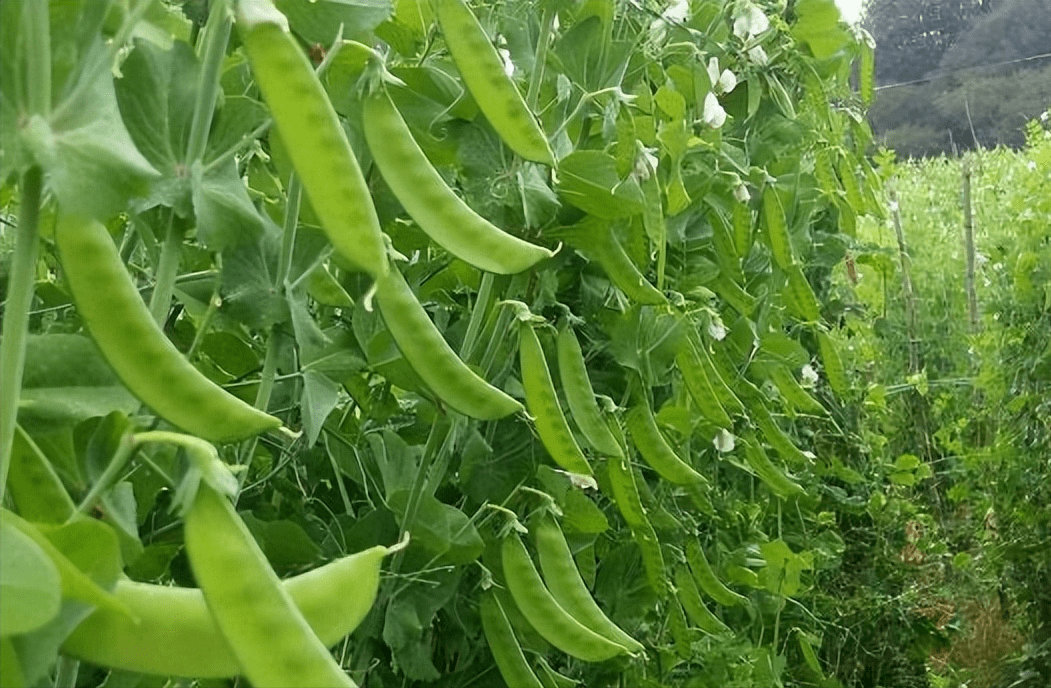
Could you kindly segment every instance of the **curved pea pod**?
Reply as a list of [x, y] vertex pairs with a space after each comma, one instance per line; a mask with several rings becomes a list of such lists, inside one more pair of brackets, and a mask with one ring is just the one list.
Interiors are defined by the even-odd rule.
[[[75, 628], [61, 646], [65, 654], [97, 665], [144, 674], [204, 678], [233, 677], [241, 672], [241, 667], [215, 622], [199, 589], [172, 587], [120, 580], [113, 591], [117, 599], [129, 608], [139, 624], [126, 615], [103, 609], [96, 610]], [[347, 556], [281, 583], [323, 645], [332, 646], [355, 629], [365, 617], [375, 601], [379, 585], [381, 564], [390, 548], [378, 546]]]
[[611, 457], [607, 464], [609, 478], [614, 500], [626, 523], [632, 528], [643, 528], [649, 525], [646, 511], [641, 499], [632, 469], [626, 457]]
[[131, 279], [106, 228], [100, 222], [60, 213], [55, 231], [55, 239], [66, 282], [84, 324], [106, 360], [124, 384], [137, 398], [170, 423], [209, 442], [221, 443], [244, 439], [281, 426], [280, 420], [257, 409], [227, 392], [206, 377], [181, 354], [154, 321]]
[[689, 539], [686, 543], [686, 555], [689, 566], [699, 587], [716, 602], [723, 606], [731, 606], [747, 603], [747, 598], [729, 589], [717, 578], [708, 561], [697, 539]]
[[499, 274], [518, 273], [553, 255], [551, 251], [508, 234], [477, 214], [449, 188], [422, 151], [387, 93], [381, 89], [364, 100], [362, 111], [364, 134], [375, 161], [386, 182], [407, 212], [434, 241], [455, 256], [480, 269]]
[[792, 373], [785, 365], [773, 364], [768, 367], [767, 373], [770, 379], [791, 407], [800, 412], [821, 415], [826, 413], [825, 408], [797, 381]]
[[732, 223], [734, 242], [737, 255], [741, 257], [746, 257], [752, 245], [752, 223], [753, 221], [751, 209], [746, 203], [735, 203], [732, 215]]
[[717, 617], [711, 612], [703, 602], [695, 581], [693, 577], [685, 567], [677, 566], [674, 573], [674, 579], [678, 598], [690, 619], [696, 626], [706, 633], [713, 635], [729, 633], [730, 629]]
[[192, 569], [212, 616], [246, 677], [257, 688], [310, 688], [318, 686], [356, 688], [355, 684], [337, 663], [310, 626], [266, 560], [265, 556], [230, 502], [203, 480], [192, 505], [185, 515], [184, 526], [185, 545]]
[[510, 148], [525, 159], [553, 166], [554, 156], [543, 131], [514, 84], [504, 71], [504, 64], [478, 20], [462, 0], [437, 0], [437, 17], [449, 51], [467, 88], [493, 128]]
[[643, 458], [661, 477], [675, 484], [683, 485], [707, 483], [706, 479], [678, 457], [660, 431], [647, 401], [640, 398], [627, 416], [626, 422], [628, 431], [632, 438], [636, 447]]
[[814, 322], [821, 320], [820, 304], [810, 284], [802, 270], [798, 265], [792, 265], [786, 270], [789, 291], [798, 316], [807, 321]]
[[610, 281], [632, 300], [643, 305], [661, 305], [667, 302], [665, 295], [650, 283], [634, 264], [614, 234], [612, 227], [604, 227], [590, 233], [594, 239], [584, 251], [585, 255], [589, 255], [595, 259], [603, 269]]
[[571, 327], [567, 326], [559, 332], [557, 339], [557, 352], [558, 366], [564, 393], [573, 418], [590, 445], [597, 451], [608, 456], [622, 456], [622, 450], [610, 430], [598, 407], [579, 342]]
[[544, 688], [542, 684], [528, 663], [509, 622], [495, 594], [491, 590], [483, 593], [480, 600], [479, 609], [484, 634], [500, 673], [509, 688]]
[[580, 574], [566, 540], [556, 521], [549, 514], [538, 519], [535, 529], [535, 539], [544, 581], [558, 604], [574, 618], [593, 631], [635, 653], [644, 651], [644, 647], [610, 620], [598, 606], [583, 580]]
[[708, 283], [711, 288], [721, 299], [743, 315], [752, 315], [758, 303], [756, 299], [728, 276], [721, 272]]
[[769, 187], [762, 193], [762, 204], [763, 218], [768, 242], [774, 261], [782, 270], [786, 270], [796, 262], [794, 257], [787, 226], [784, 209], [774, 187]]
[[745, 459], [749, 466], [774, 494], [782, 499], [801, 494], [805, 491], [799, 484], [792, 480], [770, 460], [765, 451], [756, 442], [746, 442], [745, 447]]
[[570, 655], [589, 662], [603, 661], [628, 651], [624, 647], [600, 635], [586, 627], [563, 609], [545, 586], [520, 537], [514, 532], [503, 539], [501, 547], [502, 563], [507, 587], [519, 608], [533, 627], [552, 645]]
[[796, 465], [807, 465], [811, 460], [795, 444], [791, 437], [780, 427], [766, 408], [758, 405], [753, 407], [753, 420], [766, 440], [778, 453], [784, 460]]
[[8, 491], [19, 515], [29, 521], [39, 523], [64, 523], [75, 513], [76, 507], [52, 465], [31, 438], [20, 426], [16, 425], [7, 484]]
[[848, 394], [850, 386], [840, 354], [834, 342], [828, 334], [819, 330], [816, 334], [821, 360], [829, 385], [834, 393], [839, 396], [844, 396]]
[[267, 0], [246, 0], [237, 3], [237, 26], [250, 66], [304, 189], [330, 242], [341, 256], [377, 279], [389, 270], [385, 243], [369, 190], [339, 119], [309, 61], [288, 31], [286, 18]]
[[693, 337], [688, 338], [693, 351], [697, 356], [697, 360], [707, 379], [716, 398], [724, 409], [729, 413], [741, 415], [747, 415], [747, 410], [737, 395], [730, 387], [725, 377], [718, 367], [705, 346], [701, 343], [693, 341]]
[[538, 337], [532, 326], [523, 321], [519, 326], [520, 340], [519, 348], [521, 373], [527, 408], [534, 421], [536, 429], [542, 443], [554, 461], [567, 471], [580, 474], [592, 475], [591, 467], [573, 436], [558, 400], [548, 366]]
[[432, 322], [398, 269], [394, 267], [376, 283], [376, 300], [384, 320], [391, 334], [407, 361], [428, 386], [441, 400], [460, 413], [483, 420], [494, 420], [522, 410], [521, 404], [477, 375], [458, 357]]
[[705, 418], [719, 427], [729, 429], [733, 428], [733, 422], [717, 398], [704, 368], [701, 364], [697, 351], [691, 342], [687, 341], [676, 353], [676, 364], [682, 376], [689, 394]]

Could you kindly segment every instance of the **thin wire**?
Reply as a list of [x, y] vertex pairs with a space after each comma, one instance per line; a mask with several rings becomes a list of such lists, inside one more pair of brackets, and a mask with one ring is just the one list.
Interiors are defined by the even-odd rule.
[[930, 82], [956, 72], [972, 69], [988, 68], [1002, 66], [1041, 59], [1047, 58], [1051, 57], [1051, 53], [1046, 53], [997, 63], [972, 65], [954, 68], [931, 76], [909, 81], [879, 86], [874, 89], [876, 91], [898, 87], [926, 83]]

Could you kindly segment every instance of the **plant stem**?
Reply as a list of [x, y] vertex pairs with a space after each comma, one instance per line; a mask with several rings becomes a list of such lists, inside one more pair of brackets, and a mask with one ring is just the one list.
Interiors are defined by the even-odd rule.
[[0, 341], [0, 503], [4, 496], [12, 449], [22, 380], [30, 308], [33, 298], [38, 252], [38, 231], [40, 207], [42, 195], [42, 170], [34, 165], [23, 175], [16, 241], [7, 291], [9, 296], [5, 305]]
[[556, 15], [555, 8], [555, 3], [547, 3], [544, 9], [541, 20], [541, 33], [537, 45], [526, 98], [526, 102], [530, 109], [535, 110], [543, 75], [546, 58], [549, 47]]
[[49, 11], [49, 2], [30, 2], [23, 4], [24, 12], [23, 18], [25, 34], [27, 73], [28, 92], [27, 96], [29, 113], [46, 117], [50, 114], [51, 100], [51, 58]]
[[191, 164], [202, 160], [205, 151], [219, 89], [219, 78], [232, 28], [232, 18], [230, 13], [228, 0], [214, 0], [204, 34], [203, 43], [200, 47], [202, 65], [198, 86], [198, 93], [187, 148], [186, 163]]
[[163, 327], [169, 311], [180, 260], [183, 236], [180, 228], [175, 225], [173, 212], [169, 211], [169, 219], [168, 226], [157, 267], [155, 283], [151, 297], [149, 307], [152, 317], [159, 326]]

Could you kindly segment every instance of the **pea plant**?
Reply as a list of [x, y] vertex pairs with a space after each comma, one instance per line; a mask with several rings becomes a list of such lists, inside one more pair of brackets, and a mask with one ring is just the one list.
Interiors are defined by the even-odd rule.
[[369, 686], [612, 686], [839, 685], [821, 643], [830, 622], [808, 608], [817, 574], [840, 566], [839, 516], [866, 499], [853, 477], [866, 449], [852, 432], [853, 369], [841, 359], [845, 303], [831, 292], [833, 271], [852, 249], [858, 217], [882, 214], [878, 178], [864, 154], [872, 138], [862, 113], [873, 95], [872, 42], [840, 21], [833, 0], [708, 0], [690, 3], [416, 0], [387, 4], [300, 0], [7, 0], [0, 5], [0, 134], [5, 280], [0, 386], [0, 491], [4, 508], [0, 685], [136, 685]]

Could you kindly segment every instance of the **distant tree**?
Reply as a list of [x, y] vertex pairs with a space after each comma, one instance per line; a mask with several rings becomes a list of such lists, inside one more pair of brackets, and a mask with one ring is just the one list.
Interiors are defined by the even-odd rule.
[[[1032, 56], [1051, 53], [1051, 0], [1001, 0], [991, 12], [976, 19], [970, 29], [959, 35], [958, 39], [947, 49], [941, 60], [940, 71], [944, 72], [976, 65], [988, 65], [1026, 58]], [[1006, 71], [1013, 71], [1020, 68], [1041, 68], [1051, 61], [1024, 63], [1007, 67]], [[989, 71], [983, 71], [982, 75], [988, 75]]]
[[884, 84], [919, 79], [937, 67], [957, 36], [969, 28], [973, 19], [990, 10], [994, 0], [865, 0], [862, 26], [872, 34], [877, 44], [876, 74], [878, 83]]

